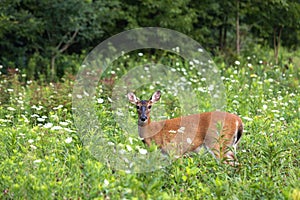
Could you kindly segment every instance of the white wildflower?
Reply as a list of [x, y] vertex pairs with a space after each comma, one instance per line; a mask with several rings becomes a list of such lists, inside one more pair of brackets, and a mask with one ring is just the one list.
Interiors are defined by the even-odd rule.
[[39, 163], [43, 162], [39, 159], [35, 160], [34, 159], [33, 163]]
[[42, 109], [44, 107], [42, 106], [38, 106], [34, 105], [30, 108], [37, 110], [38, 111]]
[[53, 130], [61, 130], [63, 128], [60, 126], [54, 126], [50, 129]]
[[34, 142], [34, 140], [33, 139], [29, 139], [28, 142], [29, 144], [30, 142], [30, 144]]
[[59, 122], [60, 125], [65, 126], [69, 125], [69, 123], [67, 122]]
[[198, 65], [199, 63], [200, 65], [200, 61], [196, 59], [193, 59], [193, 62]]
[[271, 110], [271, 112], [276, 113], [280, 113], [280, 111], [278, 110]]
[[147, 154], [147, 150], [145, 149], [141, 149], [143, 148], [139, 149], [139, 153], [143, 155]]
[[58, 106], [53, 108], [53, 110], [57, 110], [64, 107], [62, 106], [64, 105], [60, 105]]
[[264, 104], [263, 106], [263, 110], [267, 110], [268, 106]]
[[22, 114], [23, 115], [21, 115], [24, 120], [25, 123], [29, 123], [30, 122], [26, 116]]
[[210, 85], [208, 88], [209, 91], [213, 91], [214, 89], [214, 85]]
[[253, 121], [253, 119], [245, 116], [246, 117], [241, 117], [247, 121]]
[[123, 149], [122, 149], [118, 151], [120, 152], [119, 153], [122, 155], [126, 153], [127, 152]]
[[88, 95], [90, 94], [85, 91], [83, 92], [85, 96], [90, 96]]
[[167, 132], [175, 134], [177, 132], [174, 130], [170, 130]]
[[46, 128], [50, 128], [54, 125], [51, 123], [47, 123], [42, 127]]
[[70, 143], [72, 142], [72, 137], [69, 137], [65, 139], [65, 143], [69, 144]]
[[113, 146], [116, 145], [112, 142], [111, 142], [106, 143], [110, 146]]
[[240, 65], [240, 61], [236, 60], [234, 63], [237, 65]]
[[98, 98], [97, 101], [97, 103], [101, 104], [105, 101], [101, 98]]
[[109, 184], [109, 182], [106, 178], [104, 181], [104, 186], [108, 186]]
[[235, 100], [233, 100], [232, 103], [235, 104], [239, 104], [239, 101]]
[[180, 48], [178, 47], [179, 46], [175, 47], [174, 51], [175, 50], [176, 53], [177, 51], [179, 53], [180, 52]]
[[77, 132], [73, 130], [68, 128], [64, 128], [64, 130], [70, 133], [75, 132]]
[[128, 151], [132, 151], [132, 147], [130, 145], [126, 145], [126, 147]]
[[44, 122], [46, 120], [43, 118], [37, 118], [37, 121], [40, 122]]
[[15, 111], [16, 109], [11, 107], [7, 107], [7, 110], [11, 111]]
[[133, 144], [133, 138], [129, 137], [128, 139], [130, 144]]
[[297, 95], [294, 93], [290, 93], [291, 98], [292, 97], [295, 97]]

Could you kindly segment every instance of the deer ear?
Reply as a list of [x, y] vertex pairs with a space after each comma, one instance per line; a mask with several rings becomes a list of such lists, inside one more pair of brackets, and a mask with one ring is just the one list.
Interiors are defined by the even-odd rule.
[[139, 100], [135, 95], [135, 94], [131, 92], [127, 94], [127, 95], [129, 102], [133, 103], [131, 104], [136, 104]]
[[156, 103], [160, 98], [161, 97], [161, 93], [159, 90], [155, 92], [150, 99], [150, 100], [152, 103]]

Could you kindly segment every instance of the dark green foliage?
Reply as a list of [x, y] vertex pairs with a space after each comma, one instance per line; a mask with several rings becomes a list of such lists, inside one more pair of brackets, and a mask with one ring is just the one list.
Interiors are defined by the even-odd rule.
[[[94, 40], [104, 37], [109, 28], [114, 16], [109, 14], [117, 4], [97, 1], [95, 2], [90, 1], [72, 0], [62, 1], [58, 0], [52, 1], [39, 1], [29, 0], [27, 1], [4, 1], [0, 7], [1, 12], [0, 21], [0, 35], [1, 39], [0, 46], [1, 53], [0, 62], [7, 68], [19, 68], [29, 75], [29, 78], [36, 78], [43, 74], [48, 80], [54, 79], [57, 74], [59, 78], [64, 74], [65, 70], [70, 71], [76, 71], [77, 66], [73, 64], [74, 57], [77, 64], [83, 60], [77, 60], [75, 54], [79, 55], [84, 53], [84, 50], [92, 48], [90, 43]], [[69, 63], [65, 62], [70, 59]]]
[[[143, 1], [121, 0], [106, 1], [56, 0], [52, 1], [46, 0], [42, 1], [30, 0], [23, 1], [17, 0], [2, 0], [0, 6], [0, 64], [4, 66], [3, 72], [6, 73], [9, 68], [18, 68], [27, 74], [27, 79], [37, 79], [43, 77], [47, 80], [56, 80], [69, 72], [74, 73], [77, 69], [85, 55], [100, 42], [119, 32], [133, 28], [150, 26], [174, 29], [188, 35], [201, 43], [203, 47], [215, 55], [221, 55], [227, 58], [226, 62], [237, 58], [237, 47], [242, 51], [253, 51], [253, 44], [260, 44], [274, 48], [275, 63], [280, 62], [281, 45], [291, 49], [296, 49], [299, 45], [300, 38], [299, 34], [300, 20], [300, 3], [296, 0], [281, 1], [271, 0], [262, 2], [254, 0], [218, 1], [198, 1], [194, 0], [158, 1], [149, 0]], [[237, 40], [237, 28], [239, 33], [239, 40]], [[240, 43], [239, 47], [235, 46], [238, 41]], [[239, 21], [239, 27], [236, 26]]]

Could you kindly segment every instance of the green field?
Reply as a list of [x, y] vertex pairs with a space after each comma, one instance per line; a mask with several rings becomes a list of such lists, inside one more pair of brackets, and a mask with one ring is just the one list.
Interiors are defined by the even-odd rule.
[[[293, 63], [276, 65], [260, 60], [259, 55], [250, 55], [227, 67], [223, 62], [217, 62], [226, 91], [227, 103], [226, 111], [238, 114], [244, 122], [245, 129], [237, 154], [241, 166], [233, 167], [218, 162], [209, 153], [180, 158], [162, 169], [145, 173], [133, 173], [117, 170], [103, 162], [97, 160], [80, 139], [81, 133], [75, 128], [72, 112], [72, 92], [74, 80], [73, 76], [66, 76], [58, 83], [45, 83], [37, 81], [28, 81], [22, 72], [9, 75], [1, 75], [0, 88], [0, 199], [252, 199], [300, 199], [300, 158], [299, 154], [300, 144], [300, 97], [299, 90], [300, 70], [299, 65]], [[142, 142], [137, 140], [133, 144], [128, 141], [122, 129], [116, 124], [110, 102], [109, 96], [112, 86], [109, 81], [104, 81], [100, 85], [94, 102], [102, 129], [108, 139], [116, 143], [121, 142], [134, 150], [137, 145], [144, 148]], [[182, 62], [178, 64], [169, 60], [163, 62], [183, 74], [193, 87], [197, 88], [201, 82], [194, 73], [190, 73], [191, 64]], [[167, 99], [172, 98], [172, 94], [162, 95], [162, 104], [167, 108], [166, 116], [173, 117], [171, 110], [176, 110], [175, 115], [181, 115], [175, 108], [177, 104]], [[142, 96], [148, 98], [156, 87], [148, 86], [139, 90], [139, 94], [146, 93]], [[119, 64], [113, 71], [117, 74], [116, 78], [126, 73], [129, 69]], [[142, 65], [146, 62], [142, 59], [124, 58], [128, 64]], [[132, 122], [135, 126], [136, 116], [132, 108]], [[158, 88], [166, 93], [166, 88]], [[203, 102], [204, 107], [210, 102]]]

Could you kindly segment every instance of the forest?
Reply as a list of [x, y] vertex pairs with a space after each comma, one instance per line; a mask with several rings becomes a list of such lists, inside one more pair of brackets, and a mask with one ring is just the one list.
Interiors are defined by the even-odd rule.
[[43, 77], [47, 80], [53, 80], [61, 77], [67, 73], [75, 73], [86, 55], [97, 45], [104, 40], [120, 32], [140, 27], [160, 27], [175, 30], [183, 33], [197, 41], [214, 56], [220, 56], [227, 62], [231, 62], [239, 56], [256, 50], [262, 47], [273, 52], [274, 63], [282, 62], [281, 47], [288, 51], [294, 51], [298, 49], [300, 41], [300, 6], [298, 0], [270, 0], [266, 1], [250, 0], [219, 1], [209, 0], [198, 1], [194, 0], [158, 1], [149, 0], [145, 1], [119, 0], [106, 1], [78, 0], [68, 0], [64, 1], [58, 0], [51, 1], [45, 0], [41, 1], [29, 0], [2, 0], [0, 7], [0, 62], [3, 67], [3, 73], [16, 68], [27, 74], [28, 79]]

